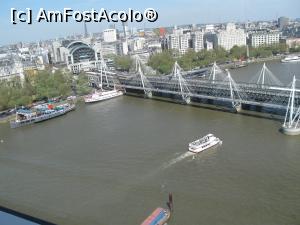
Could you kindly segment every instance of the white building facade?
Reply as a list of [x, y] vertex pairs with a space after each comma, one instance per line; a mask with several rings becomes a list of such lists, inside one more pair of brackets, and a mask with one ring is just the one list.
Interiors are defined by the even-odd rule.
[[192, 42], [193, 50], [196, 52], [198, 52], [204, 49], [204, 33], [200, 31], [195, 31], [192, 35]]
[[180, 46], [179, 50], [180, 54], [185, 54], [188, 50], [190, 46], [189, 45], [189, 41], [191, 37], [190, 33], [185, 34], [181, 35], [179, 37], [180, 42]]
[[181, 54], [185, 54], [188, 50], [190, 47], [191, 34], [189, 33], [183, 34], [179, 34], [175, 33], [177, 34], [172, 34], [168, 36], [168, 48], [172, 50], [176, 50]]
[[256, 47], [269, 45], [278, 44], [279, 42], [280, 37], [280, 33], [276, 31], [263, 31], [261, 32], [257, 32], [249, 34], [249, 36], [250, 42], [252, 47]]
[[180, 46], [180, 42], [179, 42], [180, 40], [179, 35], [175, 34], [171, 34], [170, 36], [169, 34], [168, 41], [168, 48], [172, 50], [179, 50]]
[[117, 40], [117, 33], [116, 29], [107, 29], [103, 31], [103, 36], [104, 42], [116, 42]]
[[244, 30], [242, 29], [236, 29], [236, 28], [235, 24], [231, 23], [228, 23], [226, 27], [226, 30], [219, 31], [216, 35], [216, 43], [218, 47], [222, 47], [226, 50], [228, 51], [234, 46], [245, 46], [246, 44], [246, 34]]

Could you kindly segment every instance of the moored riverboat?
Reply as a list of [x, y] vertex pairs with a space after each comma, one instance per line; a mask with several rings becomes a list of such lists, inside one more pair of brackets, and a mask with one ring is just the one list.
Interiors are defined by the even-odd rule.
[[299, 62], [300, 62], [300, 56], [296, 56], [298, 55], [294, 56], [288, 56], [281, 60], [282, 63]]
[[117, 97], [123, 95], [123, 92], [119, 90], [113, 89], [115, 90], [105, 91], [96, 91], [92, 94], [85, 96], [84, 100], [86, 104], [87, 103], [93, 103], [106, 100]]
[[34, 107], [31, 109], [22, 109], [16, 110], [16, 118], [10, 122], [11, 129], [12, 128], [16, 128], [27, 125], [40, 122], [54, 118], [65, 114], [75, 109], [76, 106], [74, 104], [64, 103], [66, 104], [62, 104], [55, 106], [51, 104], [46, 104], [38, 105]]

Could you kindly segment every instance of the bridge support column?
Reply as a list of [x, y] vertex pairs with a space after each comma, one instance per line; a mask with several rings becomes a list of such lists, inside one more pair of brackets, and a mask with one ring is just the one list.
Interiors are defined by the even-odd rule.
[[237, 112], [241, 111], [242, 107], [240, 94], [239, 93], [236, 84], [232, 78], [229, 71], [227, 69], [227, 74], [229, 85], [230, 91], [230, 95], [232, 102], [232, 107], [235, 112]]
[[191, 101], [190, 92], [187, 84], [185, 80], [182, 76], [181, 73], [181, 69], [177, 62], [176, 61], [173, 70], [173, 75], [177, 80], [178, 78], [179, 88], [180, 86], [180, 91], [183, 101], [187, 104], [189, 104]]
[[136, 63], [136, 67], [138, 67], [138, 73], [139, 73], [142, 84], [142, 85], [144, 92], [146, 98], [152, 98], [152, 94], [151, 87], [152, 87], [150, 83], [146, 77], [143, 73], [141, 66], [140, 61], [137, 57], [136, 60], [137, 60]]
[[295, 109], [295, 101], [296, 83], [296, 79], [294, 75], [293, 79], [291, 91], [289, 99], [286, 113], [284, 123], [282, 126], [282, 131], [284, 134], [291, 135], [300, 135], [300, 126], [299, 122], [300, 118], [300, 105], [298, 109]]

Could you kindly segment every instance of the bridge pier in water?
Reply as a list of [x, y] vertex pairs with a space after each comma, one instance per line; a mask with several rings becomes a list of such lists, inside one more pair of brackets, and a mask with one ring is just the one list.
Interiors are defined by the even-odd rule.
[[285, 118], [284, 123], [281, 129], [282, 129], [282, 132], [287, 135], [300, 135], [300, 126], [299, 122], [300, 118], [300, 106], [297, 108], [296, 109], [295, 103], [296, 83], [296, 79], [294, 75], [293, 79], [290, 96], [288, 104]]

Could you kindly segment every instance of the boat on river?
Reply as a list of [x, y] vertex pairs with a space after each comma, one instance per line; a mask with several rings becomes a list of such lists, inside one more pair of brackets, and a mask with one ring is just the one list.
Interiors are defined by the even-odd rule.
[[212, 147], [217, 145], [221, 145], [222, 143], [222, 141], [218, 138], [213, 135], [213, 134], [209, 134], [197, 140], [190, 143], [189, 144], [189, 151], [195, 153], [199, 153]]
[[40, 122], [54, 118], [65, 114], [75, 109], [75, 104], [72, 104], [66, 103], [64, 104], [56, 105], [56, 106], [49, 104], [38, 105], [34, 107], [31, 109], [22, 109], [16, 110], [16, 118], [12, 121], [10, 123], [11, 128], [16, 128], [27, 125]]
[[294, 56], [288, 56], [281, 60], [282, 63], [296, 62], [300, 62], [300, 56], [296, 56], [298, 55]]
[[105, 90], [100, 91], [96, 91], [92, 94], [85, 96], [84, 99], [85, 103], [93, 103], [106, 100], [117, 97], [123, 95], [123, 92], [119, 90], [115, 89], [114, 90], [104, 91]]
[[156, 208], [141, 224], [142, 225], [165, 225], [169, 219], [171, 214], [169, 210], [168, 209], [160, 208]]

